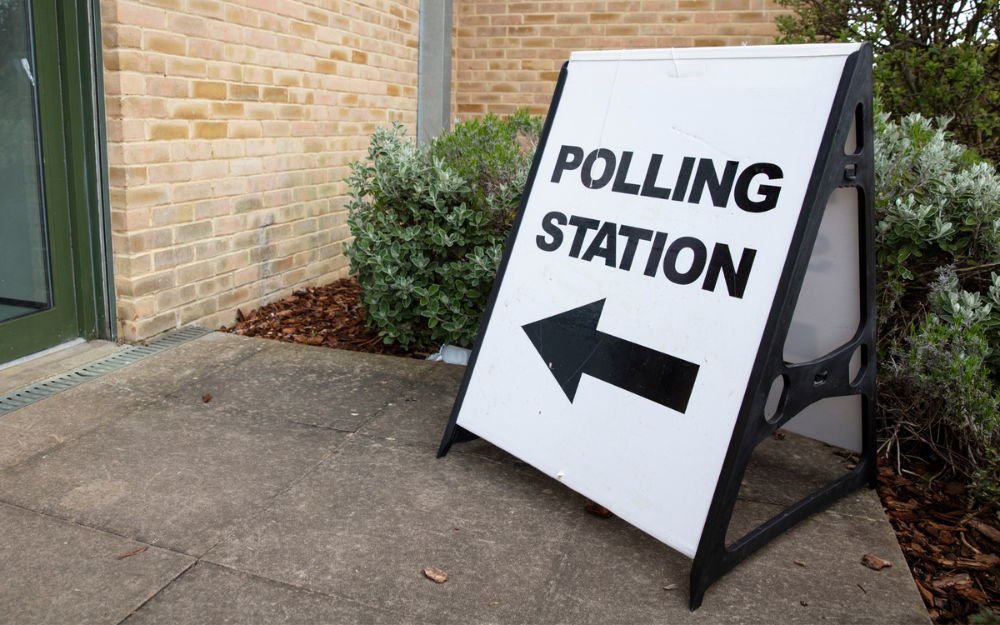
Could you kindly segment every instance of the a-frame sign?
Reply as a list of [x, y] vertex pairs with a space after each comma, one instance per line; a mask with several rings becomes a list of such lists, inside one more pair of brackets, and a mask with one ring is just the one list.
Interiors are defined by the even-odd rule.
[[[871, 47], [866, 44], [815, 45], [575, 53], [563, 67], [510, 238], [438, 457], [454, 444], [480, 436], [606, 507], [619, 516], [693, 559], [690, 606], [697, 609], [709, 585], [774, 537], [847, 492], [875, 481], [875, 314]], [[727, 547], [724, 539], [753, 448], [798, 414], [799, 432], [861, 451], [857, 467]], [[809, 352], [795, 326], [810, 323], [809, 306], [822, 318], [825, 298], [848, 305], [843, 338], [799, 363], [787, 354]], [[840, 286], [803, 292], [803, 284], [822, 273], [840, 275]], [[824, 248], [836, 252], [822, 263], [813, 262]]]

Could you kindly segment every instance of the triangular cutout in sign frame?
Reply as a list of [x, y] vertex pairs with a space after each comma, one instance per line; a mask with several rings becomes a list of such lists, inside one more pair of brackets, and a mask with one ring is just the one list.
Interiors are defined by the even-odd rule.
[[[877, 475], [875, 424], [876, 334], [873, 99], [872, 94], [872, 47], [865, 43], [846, 58], [763, 333], [694, 557], [690, 582], [690, 609], [698, 609], [709, 586], [754, 552], [803, 519], [846, 494], [866, 484], [875, 488]], [[728, 547], [724, 542], [745, 471], [754, 448], [806, 408], [824, 398], [861, 396], [862, 448], [855, 469], [791, 506]], [[829, 197], [841, 186], [858, 189], [860, 324], [851, 340], [819, 359], [794, 364], [783, 361], [785, 343]], [[570, 62], [563, 65], [528, 180], [471, 357], [437, 456], [444, 457], [453, 444], [474, 440], [479, 437], [457, 423], [507, 268], [570, 70]], [[631, 392], [678, 411], [677, 389], [660, 390], [644, 380], [625, 380], [596, 370], [587, 374], [621, 388], [632, 384]], [[576, 314], [572, 321], [595, 333], [604, 300], [567, 312]], [[637, 356], [641, 364], [684, 378], [685, 361], [659, 361], [655, 351]], [[772, 383], [780, 376], [785, 384], [775, 415], [765, 419], [765, 409]], [[559, 382], [571, 402], [579, 379], [578, 375]], [[542, 350], [532, 335], [547, 318], [524, 326], [523, 330], [541, 354]], [[861, 368], [855, 376], [850, 376], [850, 361], [860, 350]], [[849, 135], [856, 128], [856, 152], [845, 153]], [[601, 335], [614, 341], [625, 340]]]

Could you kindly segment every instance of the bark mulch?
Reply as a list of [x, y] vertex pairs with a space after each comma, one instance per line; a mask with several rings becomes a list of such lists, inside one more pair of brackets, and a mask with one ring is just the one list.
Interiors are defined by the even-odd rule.
[[[912, 463], [901, 467], [905, 475], [900, 475], [890, 466], [880, 467], [878, 492], [930, 615], [936, 623], [965, 623], [985, 608], [1000, 613], [1000, 522], [995, 509], [974, 510], [967, 507], [970, 501], [964, 485], [958, 482], [926, 482], [920, 476], [930, 473], [928, 468]], [[249, 313], [238, 312], [238, 323], [221, 331], [247, 336], [377, 354], [425, 358], [428, 354], [403, 350], [397, 345], [385, 345], [376, 331], [366, 328], [359, 287], [353, 279], [342, 279], [324, 287], [303, 289], [286, 298]]]
[[220, 331], [246, 336], [368, 353], [423, 358], [430, 354], [407, 351], [394, 344], [390, 345], [383, 343], [376, 330], [368, 329], [365, 324], [363, 305], [360, 298], [360, 289], [355, 280], [347, 278], [339, 280], [326, 286], [295, 291], [292, 296], [273, 303], [248, 313], [238, 310], [236, 324], [228, 328], [222, 327]]
[[1000, 614], [1000, 524], [995, 509], [969, 509], [970, 498], [963, 483], [957, 482], [926, 482], [921, 476], [930, 474], [926, 467], [911, 463], [901, 467], [905, 475], [899, 475], [893, 467], [880, 466], [878, 492], [919, 590], [935, 623], [965, 623], [986, 608]]

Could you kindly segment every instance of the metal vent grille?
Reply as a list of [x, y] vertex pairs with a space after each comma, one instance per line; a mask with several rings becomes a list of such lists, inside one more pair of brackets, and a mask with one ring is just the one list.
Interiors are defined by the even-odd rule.
[[150, 341], [145, 345], [137, 345], [40, 382], [16, 390], [4, 395], [0, 395], [0, 416], [4, 415], [40, 400], [117, 370], [141, 360], [205, 335], [213, 331], [194, 327], [188, 327], [170, 333]]

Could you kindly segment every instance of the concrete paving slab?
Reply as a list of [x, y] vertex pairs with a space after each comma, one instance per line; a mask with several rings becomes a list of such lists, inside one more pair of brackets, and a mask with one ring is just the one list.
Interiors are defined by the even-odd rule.
[[135, 365], [128, 366], [99, 378], [102, 383], [160, 397], [167, 395], [187, 385], [196, 385], [205, 377], [224, 370], [255, 354], [272, 346], [274, 342], [259, 340], [221, 332], [212, 332], [196, 340], [185, 343], [140, 361]]
[[[387, 406], [373, 419], [360, 428], [359, 433], [375, 437], [392, 438], [404, 444], [417, 445], [425, 449], [436, 451], [441, 441], [464, 375], [465, 367], [443, 363], [434, 363], [433, 367], [418, 382], [396, 397], [391, 406]], [[455, 446], [455, 451], [461, 451], [459, 446]]]
[[[831, 619], [850, 622], [864, 600], [874, 616], [900, 622], [929, 622], [905, 566], [873, 576], [859, 561], [867, 553], [904, 562], [887, 523], [830, 514], [817, 515], [772, 550], [770, 546], [714, 586], [701, 611], [689, 613], [687, 583], [691, 561], [621, 520], [600, 518], [583, 513], [584, 499], [534, 470], [460, 453], [434, 463], [426, 449], [397, 442], [356, 439], [275, 502], [274, 507], [206, 555], [206, 559], [272, 579], [405, 612], [409, 617], [444, 622], [773, 622], [799, 617], [784, 608], [823, 594], [805, 620]], [[782, 510], [781, 506], [745, 501], [734, 522], [738, 537]], [[437, 566], [453, 577], [438, 592], [416, 573], [426, 565]], [[781, 601], [747, 600], [759, 592], [766, 598], [771, 583], [782, 584]], [[876, 513], [880, 511], [874, 492], [858, 493]], [[795, 559], [806, 561], [809, 575], [803, 575]], [[662, 590], [671, 583], [682, 584], [676, 592]], [[470, 538], [489, 542], [488, 546], [468, 542]]]
[[[772, 617], [756, 618], [757, 622], [929, 623], [930, 621], [891, 529], [885, 521], [869, 521], [822, 512], [807, 519], [757, 553], [709, 590], [705, 598], [706, 610], [695, 612], [693, 621], [710, 622], [747, 622], [746, 614], [776, 615]], [[894, 566], [877, 572], [865, 567], [859, 562], [865, 554], [877, 555], [892, 562]], [[870, 491], [861, 491], [859, 499], [880, 510], [877, 495]]]
[[62, 392], [4, 415], [0, 417], [0, 468], [13, 466], [37, 455], [44, 454], [96, 428], [127, 416], [142, 406], [152, 401], [148, 396], [128, 389], [103, 384], [99, 379]]
[[[929, 622], [875, 492], [861, 489], [835, 502], [824, 512], [813, 516], [810, 523], [832, 534], [804, 539], [829, 550], [817, 559], [823, 564], [811, 566], [810, 576], [795, 577], [798, 555], [788, 580], [783, 579], [784, 560], [776, 573], [762, 556], [779, 559], [782, 547], [771, 544], [710, 590], [703, 609], [687, 617], [688, 579], [691, 561], [617, 518], [608, 521], [585, 515], [584, 527], [605, 528], [600, 532], [624, 541], [601, 554], [569, 552], [561, 570], [561, 579], [567, 569], [593, 571], [585, 581], [575, 572], [565, 579], [572, 591], [562, 589], [562, 581], [556, 583], [542, 620], [554, 622], [670, 622], [701, 621], [770, 622], [774, 620], [829, 620], [848, 622], [882, 619], [887, 615], [902, 622]], [[784, 439], [770, 438], [757, 447], [747, 471], [726, 539], [730, 544], [803, 497], [844, 474], [848, 469], [845, 460], [834, 453], [837, 449], [787, 431]], [[462, 367], [439, 370], [431, 377], [444, 395], [428, 385], [414, 390], [405, 399], [388, 408], [361, 429], [360, 433], [414, 445], [429, 452], [436, 448], [451, 410], [451, 401], [461, 381]], [[824, 589], [815, 579], [838, 578], [837, 593], [823, 595], [828, 599], [813, 603], [813, 612], [779, 615], [770, 604], [747, 600], [739, 594], [766, 593], [759, 583], [762, 575], [764, 580], [781, 579], [789, 593], [814, 596]], [[454, 446], [453, 453], [513, 459], [482, 440]], [[900, 563], [893, 571], [870, 578], [871, 571], [860, 565], [861, 556], [869, 553]], [[869, 540], [868, 547], [839, 543], [840, 531]], [[859, 611], [857, 602], [836, 601], [855, 591], [862, 596], [871, 615]], [[798, 528], [780, 540], [791, 541], [791, 550], [805, 530]], [[602, 541], [582, 530], [580, 544], [595, 545]], [[670, 594], [661, 588], [674, 582], [682, 586]], [[616, 612], [621, 604], [634, 606], [629, 612]], [[874, 594], [871, 598], [855, 585], [859, 583]], [[623, 580], [625, 590], [608, 579]], [[872, 590], [868, 588], [872, 581], [883, 581]], [[750, 577], [751, 585], [742, 586], [744, 577]], [[712, 593], [721, 593], [721, 599], [712, 600]], [[742, 609], [749, 605], [758, 606], [752, 610]]]
[[[875, 523], [820, 513], [806, 520], [749, 558], [708, 590], [703, 606], [695, 612], [688, 612], [690, 561], [616, 518], [602, 524], [599, 518], [586, 522], [602, 531], [582, 531], [587, 539], [573, 542], [548, 602], [544, 621], [563, 623], [682, 623], [742, 623], [829, 622], [930, 623], [889, 527], [876, 528]], [[901, 565], [875, 572], [859, 563], [863, 554], [879, 554]], [[759, 517], [769, 517], [775, 507], [764, 504], [750, 504], [769, 509], [755, 513]], [[662, 587], [677, 583], [680, 587], [668, 592]]]
[[7, 505], [0, 504], [0, 609], [0, 620], [7, 624], [26, 623], [118, 623], [194, 563], [193, 558], [150, 546], [145, 552], [119, 560], [118, 556], [138, 550], [147, 545]]
[[[286, 618], [307, 622], [766, 622], [929, 622], [875, 493], [859, 490], [772, 542], [710, 589], [701, 611], [687, 612], [689, 560], [620, 520], [585, 514], [583, 498], [484, 440], [459, 445], [442, 461], [434, 457], [464, 371], [456, 366], [293, 345], [214, 333], [0, 419], [0, 500], [18, 505], [19, 513], [89, 531], [92, 527], [203, 558], [129, 619], [139, 622], [245, 622]], [[729, 533], [734, 540], [818, 485], [847, 470], [831, 448], [789, 433], [784, 442], [770, 439], [757, 449]], [[56, 595], [50, 622], [88, 622], [72, 614], [72, 597]], [[17, 432], [30, 433], [36, 449], [4, 455], [4, 441]], [[859, 565], [866, 552], [890, 560], [897, 566], [876, 573]], [[452, 575], [446, 584], [435, 584], [420, 573], [425, 566], [437, 566]], [[4, 603], [32, 605], [31, 587], [20, 586]], [[65, 441], [49, 448], [42, 439], [54, 433]]]
[[[458, 622], [537, 622], [546, 597], [544, 590], [555, 575], [566, 544], [581, 538], [573, 534], [586, 501], [533, 470], [518, 471], [476, 456], [458, 454], [442, 462], [416, 447], [356, 438], [275, 502], [273, 507], [207, 554], [204, 559], [275, 580], [407, 614], [407, 621]], [[420, 572], [430, 565], [445, 571], [452, 578], [443, 584], [433, 582]]]
[[281, 418], [267, 418], [214, 409], [210, 404], [189, 405], [176, 401], [161, 400], [142, 408], [128, 417], [66, 444], [43, 457], [34, 458], [0, 474], [0, 500], [9, 503], [193, 555], [204, 553], [243, 520], [305, 473], [346, 439], [343, 433], [291, 423]]
[[844, 459], [834, 453], [838, 448], [827, 446], [820, 442], [789, 432], [784, 432], [781, 440], [771, 436], [755, 448], [743, 482], [740, 495], [746, 499], [784, 506], [791, 505], [848, 472]]
[[418, 379], [434, 367], [436, 363], [404, 358], [388, 357], [338, 350], [257, 340], [268, 345], [259, 354], [176, 392], [173, 396], [187, 403], [198, 403], [205, 392], [213, 395], [212, 403], [247, 414], [262, 415], [280, 415], [294, 422], [353, 432], [401, 393], [415, 384]]
[[281, 623], [308, 625], [343, 623], [373, 624], [382, 623], [399, 623], [408, 619], [397, 614], [388, 613], [369, 606], [302, 589], [204, 562], [199, 562], [125, 621], [125, 625], [199, 625], [207, 623], [243, 623], [248, 624]]
[[[465, 372], [465, 367], [443, 363], [435, 363], [436, 367], [406, 392], [398, 396], [372, 419], [358, 430], [359, 434], [394, 440], [402, 444], [417, 446], [429, 453], [436, 454], [439, 447]], [[511, 463], [515, 466], [531, 466], [481, 438], [451, 447], [451, 454], [475, 455], [501, 462]]]

